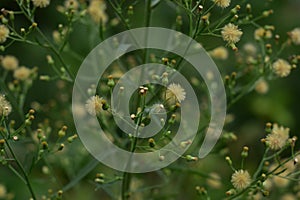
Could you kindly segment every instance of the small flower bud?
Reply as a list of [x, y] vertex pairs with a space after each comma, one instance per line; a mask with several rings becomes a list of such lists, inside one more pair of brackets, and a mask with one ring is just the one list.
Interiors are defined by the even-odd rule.
[[207, 193], [207, 191], [204, 187], [196, 186], [195, 189], [197, 191], [198, 195], [206, 195]]
[[232, 163], [232, 162], [230, 157], [228, 156], [226, 156], [225, 159], [231, 167]]
[[267, 53], [270, 54], [272, 54], [272, 45], [270, 44], [266, 44]]
[[249, 149], [246, 145], [245, 147], [244, 145], [243, 150], [241, 154], [242, 157], [244, 158], [248, 157], [248, 153]]
[[176, 18], [176, 22], [177, 26], [182, 26], [183, 22], [182, 20], [182, 16], [178, 15]]
[[108, 79], [107, 85], [112, 88], [113, 87], [115, 86], [115, 81], [114, 83], [113, 77], [114, 76], [110, 75], [109, 74]]
[[166, 72], [164, 72], [162, 76], [162, 83], [163, 85], [167, 85], [169, 82], [168, 77], [168, 73]]
[[162, 57], [162, 61], [164, 65], [168, 65], [169, 61], [169, 59], [164, 57], [163, 59]]
[[186, 158], [187, 161], [197, 161], [198, 159], [199, 158], [189, 155], [187, 155]]
[[48, 143], [45, 141], [43, 141], [42, 144], [42, 149], [46, 150], [48, 147]]
[[165, 160], [165, 156], [161, 155], [159, 157], [159, 161], [164, 161]]
[[67, 141], [70, 143], [72, 143], [74, 140], [75, 139], [78, 137], [77, 134], [73, 134], [75, 135], [68, 137]]
[[99, 178], [95, 178], [94, 181], [99, 184], [103, 184], [104, 183], [104, 179]]
[[273, 10], [267, 10], [269, 11], [264, 11], [262, 15], [265, 17], [267, 17], [271, 15], [272, 13], [273, 15]]
[[23, 36], [26, 32], [25, 28], [21, 28], [20, 31]]
[[9, 11], [9, 17], [12, 22], [15, 18], [14, 15], [14, 12], [13, 11]]
[[31, 26], [29, 28], [30, 31], [37, 27], [39, 25], [37, 23], [33, 22]]
[[247, 4], [246, 6], [246, 10], [249, 14], [250, 12], [251, 14], [252, 8], [251, 4]]
[[130, 117], [132, 120], [135, 120], [136, 116], [135, 114], [131, 114]]
[[28, 113], [31, 115], [35, 114], [35, 110], [34, 109], [30, 109]]
[[233, 15], [237, 14], [237, 12], [241, 9], [240, 5], [236, 5], [231, 11], [231, 12]]
[[203, 7], [204, 6], [200, 5], [198, 7], [198, 12], [201, 13], [203, 9]]
[[188, 141], [184, 141], [180, 143], [180, 147], [185, 148], [193, 142], [190, 140], [186, 140]]
[[65, 145], [62, 143], [61, 143], [58, 149], [58, 151], [62, 151], [64, 149]]
[[101, 173], [97, 173], [96, 176], [96, 178], [104, 179], [105, 175], [106, 174]]
[[31, 125], [33, 120], [34, 120], [34, 116], [32, 115], [31, 114], [28, 118], [28, 119], [25, 120], [25, 124], [26, 126], [30, 126]]
[[59, 130], [58, 135], [60, 138], [65, 136], [66, 134], [67, 126], [64, 126]]
[[231, 189], [227, 191], [226, 194], [227, 196], [231, 196], [235, 194], [236, 194], [236, 190], [232, 189]]
[[155, 147], [155, 140], [152, 138], [151, 137], [148, 141], [150, 147], [153, 148]]
[[294, 158], [293, 162], [295, 166], [298, 162], [298, 158]]
[[133, 6], [131, 4], [128, 8], [127, 14], [130, 15], [134, 14], [133, 13]]
[[57, 193], [58, 196], [61, 197], [62, 197], [63, 193], [62, 189], [61, 191], [60, 189]]
[[211, 15], [208, 14], [203, 16], [202, 15], [201, 20], [202, 20], [204, 25], [208, 26], [210, 24], [209, 20], [209, 16]]
[[169, 119], [168, 123], [173, 124], [175, 123], [176, 115], [177, 114], [172, 114], [171, 118]]
[[45, 81], [49, 81], [50, 79], [51, 78], [47, 75], [41, 75], [39, 78], [40, 80]]
[[268, 122], [267, 124], [266, 122], [266, 126], [265, 129], [266, 133], [271, 133], [272, 129], [272, 123]]
[[4, 148], [5, 140], [4, 139], [0, 139], [0, 149], [3, 149]]
[[51, 55], [47, 55], [46, 57], [47, 61], [48, 64], [53, 65], [54, 63], [54, 61]]
[[108, 110], [109, 108], [109, 104], [105, 101], [107, 100], [102, 99], [101, 102], [103, 111], [104, 110]]

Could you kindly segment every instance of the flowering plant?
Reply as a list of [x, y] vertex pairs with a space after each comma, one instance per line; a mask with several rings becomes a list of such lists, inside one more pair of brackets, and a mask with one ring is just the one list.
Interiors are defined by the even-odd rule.
[[[288, 8], [292, 4], [275, 2], [219, 0], [148, 0], [142, 1], [106, 0], [67, 0], [63, 1], [45, 0], [2, 0], [0, 18], [0, 73], [0, 160], [1, 164], [0, 181], [0, 199], [100, 199], [142, 199], [264, 199], [296, 199], [300, 197], [299, 186], [299, 155], [296, 132], [297, 124], [293, 120], [292, 110], [287, 112], [285, 95], [273, 95], [272, 90], [281, 93], [286, 88], [276, 87], [279, 81], [292, 80], [299, 64], [300, 25], [277, 26], [273, 13], [282, 12], [281, 6]], [[99, 43], [103, 44], [109, 38], [111, 49], [122, 50], [129, 47], [115, 35], [139, 27], [152, 26], [169, 28], [177, 33], [170, 46], [181, 46], [180, 33], [201, 45], [192, 48], [206, 50], [205, 56], [210, 56], [220, 71], [222, 86], [215, 84], [216, 75], [209, 70], [199, 76], [188, 60], [171, 51], [151, 48], [136, 49], [119, 55], [104, 71], [96, 84], [89, 84], [87, 90], [79, 91], [84, 104], [77, 104], [76, 96], [71, 97], [78, 79], [89, 80], [93, 77], [78, 77], [81, 67], [91, 61], [89, 54]], [[224, 88], [226, 95], [225, 109], [227, 113], [220, 138], [208, 156], [199, 158], [198, 149], [206, 140], [205, 133], [215, 133], [218, 127], [212, 119], [214, 99], [222, 98], [210, 94], [210, 88], [217, 90]], [[127, 152], [154, 156], [143, 162], [119, 162], [122, 154], [111, 156], [109, 149], [105, 152], [93, 151], [100, 144], [92, 140], [93, 147], [86, 145], [85, 135], [105, 138], [112, 144]], [[149, 71], [135, 71], [134, 76], [126, 76], [127, 72], [147, 63], [163, 66], [159, 72], [149, 66]], [[153, 163], [168, 163], [158, 169], [134, 173], [130, 169], [139, 165], [152, 166]], [[116, 161], [124, 170], [116, 170], [108, 164], [99, 162], [104, 157]], [[129, 113], [117, 112], [124, 103], [122, 98], [132, 90], [128, 105], [124, 106]], [[156, 134], [142, 132], [154, 123], [160, 128]], [[102, 67], [90, 62], [89, 75], [98, 74], [94, 70]], [[137, 78], [146, 80], [136, 88], [128, 88]], [[85, 120], [86, 128], [78, 127], [76, 120], [78, 116]], [[194, 121], [198, 128], [195, 137], [189, 137], [193, 130], [190, 121]], [[102, 129], [95, 133], [90, 128], [96, 120]], [[190, 87], [180, 82], [178, 72], [188, 79]], [[198, 104], [188, 103], [192, 98], [189, 88], [193, 90]], [[100, 56], [102, 52], [115, 52], [108, 49], [96, 49]], [[106, 57], [96, 57], [96, 63], [104, 62]], [[161, 151], [170, 144], [177, 148]], [[139, 42], [131, 31], [134, 43]], [[183, 135], [180, 139], [176, 140], [176, 134]], [[186, 113], [191, 113], [192, 117], [187, 119]], [[175, 155], [176, 159], [170, 159], [169, 155]], [[192, 45], [184, 44], [189, 49]], [[295, 0], [295, 6], [300, 6]], [[124, 86], [127, 80], [129, 85]]]

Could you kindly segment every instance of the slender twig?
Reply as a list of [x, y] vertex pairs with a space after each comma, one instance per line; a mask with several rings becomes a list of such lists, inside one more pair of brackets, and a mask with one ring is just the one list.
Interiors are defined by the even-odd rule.
[[[28, 175], [25, 170], [23, 166], [17, 157], [12, 148], [6, 137], [2, 136], [6, 139], [5, 140], [6, 146], [7, 146], [10, 153], [14, 159], [22, 174], [24, 179], [21, 179], [23, 182], [25, 179], [25, 182], [29, 190], [31, 195], [34, 200], [36, 199], [35, 193], [34, 192], [30, 181]], [[5, 127], [8, 132], [9, 136], [10, 134], [10, 133], [9, 129], [6, 124], [5, 121], [3, 123]], [[15, 171], [14, 171], [15, 173], [17, 172]], [[2, 135], [2, 131], [1, 133]], [[20, 178], [20, 176], [18, 177]]]

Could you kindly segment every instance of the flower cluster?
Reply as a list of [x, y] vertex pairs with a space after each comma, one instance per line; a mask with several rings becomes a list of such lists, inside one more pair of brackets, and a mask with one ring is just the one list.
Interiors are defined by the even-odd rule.
[[266, 144], [269, 148], [273, 150], [277, 150], [282, 148], [287, 144], [289, 137], [289, 128], [286, 128], [282, 126], [279, 127], [278, 124], [273, 124], [273, 129], [272, 127], [271, 133], [269, 133], [265, 139]]

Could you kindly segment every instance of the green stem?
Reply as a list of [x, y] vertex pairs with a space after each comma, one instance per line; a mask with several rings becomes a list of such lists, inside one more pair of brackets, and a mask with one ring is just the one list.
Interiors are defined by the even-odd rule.
[[[122, 200], [130, 199], [129, 198], [130, 185], [131, 179], [131, 173], [125, 172], [123, 173], [122, 182]], [[136, 148], [138, 137], [137, 137], [138, 135], [139, 125], [142, 119], [143, 116], [142, 113], [138, 119], [134, 135], [134, 137], [131, 143], [130, 152], [134, 153], [133, 152], [137, 149]], [[129, 161], [126, 168], [129, 168], [131, 164], [129, 158]]]
[[[9, 150], [9, 151], [16, 162], [17, 165], [21, 171], [22, 174], [24, 179], [21, 179], [19, 175], [18, 177], [23, 181], [25, 180], [25, 182], [28, 188], [32, 198], [35, 200], [36, 198], [36, 197], [31, 184], [28, 176], [23, 166], [15, 154], [10, 144], [6, 138], [5, 141], [5, 142]], [[3, 123], [5, 127], [9, 134], [10, 136], [9, 129], [7, 127], [6, 123], [5, 122]], [[14, 171], [15, 173], [17, 172], [15, 171]]]
[[130, 30], [131, 28], [129, 24], [128, 24], [126, 20], [122, 14], [122, 12], [120, 6], [117, 7], [112, 1], [106, 1], [113, 9], [117, 16], [123, 24], [127, 30]]
[[261, 171], [266, 160], [266, 157], [268, 153], [269, 149], [270, 148], [266, 148], [265, 152], [264, 153], [263, 157], [256, 171], [253, 176], [254, 181], [255, 180]]
[[[47, 48], [49, 48], [56, 56], [61, 63], [63, 67], [67, 73], [69, 79], [66, 80], [73, 81], [74, 81], [75, 77], [71, 72], [69, 68], [68, 68], [60, 54], [60, 53], [53, 45], [40, 29], [37, 25], [35, 28], [37, 31], [47, 44]], [[21, 2], [17, 1], [18, 4], [21, 10], [23, 11], [24, 15], [32, 24], [35, 23], [34, 19], [28, 14], [27, 13], [23, 6]], [[58, 74], [60, 77], [66, 79], [66, 77], [63, 77], [62, 74]], [[44, 45], [40, 45], [45, 48], [46, 46]]]

